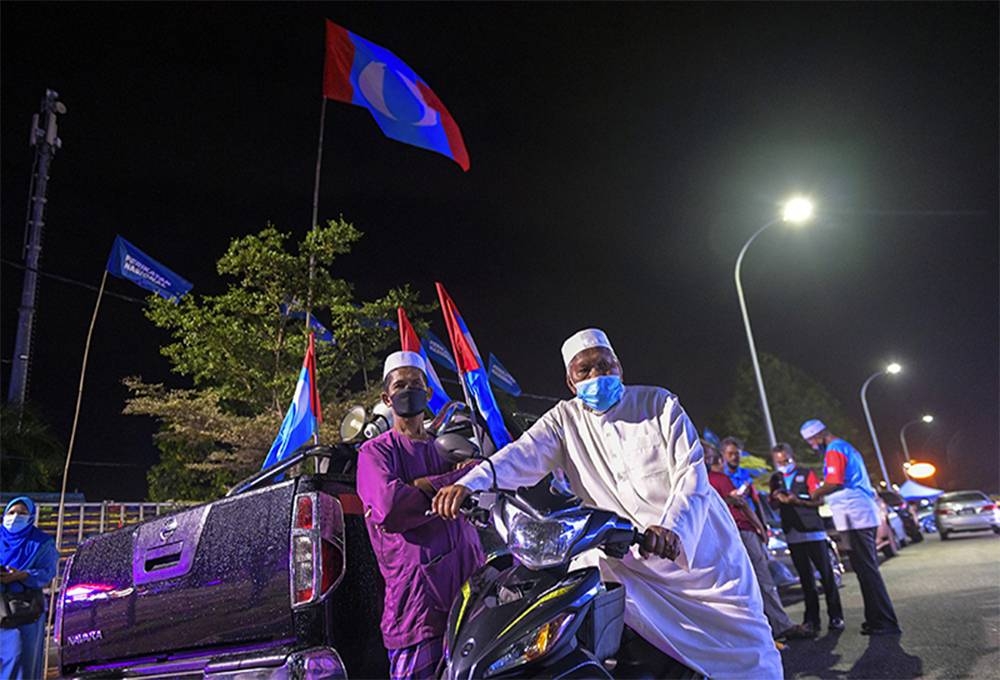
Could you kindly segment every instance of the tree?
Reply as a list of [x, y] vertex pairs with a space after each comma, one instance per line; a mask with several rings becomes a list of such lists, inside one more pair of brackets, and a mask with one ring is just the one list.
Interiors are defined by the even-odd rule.
[[25, 403], [23, 413], [19, 415], [20, 406], [13, 404], [3, 404], [0, 408], [0, 476], [4, 489], [30, 492], [39, 491], [48, 491], [56, 489], [65, 461], [65, 447], [52, 433], [48, 425], [31, 405]]
[[[133, 377], [124, 381], [131, 393], [124, 412], [159, 418], [158, 444], [165, 456], [149, 475], [151, 494], [212, 494], [260, 468], [291, 399], [307, 343], [304, 315], [307, 309], [333, 334], [332, 342], [316, 342], [317, 380], [325, 415], [320, 440], [335, 441], [340, 417], [352, 403], [370, 404], [378, 380], [363, 380], [362, 376], [378, 376], [381, 353], [399, 337], [389, 322], [400, 304], [414, 317], [434, 307], [417, 303], [417, 295], [406, 286], [388, 291], [384, 297], [369, 301], [356, 301], [350, 283], [333, 277], [329, 270], [337, 256], [347, 254], [362, 233], [341, 218], [309, 231], [293, 253], [286, 248], [290, 236], [269, 225], [257, 234], [234, 239], [216, 266], [219, 274], [229, 280], [221, 295], [186, 295], [177, 304], [152, 295], [146, 315], [154, 324], [169, 331], [173, 340], [160, 350], [171, 362], [173, 371], [192, 380], [192, 388], [172, 389]], [[309, 277], [310, 259], [314, 259], [314, 278]], [[154, 490], [155, 483], [167, 486]]]
[[[820, 467], [823, 460], [800, 438], [799, 427], [805, 420], [818, 417], [836, 434], [860, 446], [860, 431], [846, 414], [842, 405], [823, 385], [803, 371], [769, 354], [761, 353], [759, 357], [777, 441], [790, 443], [796, 451], [798, 461], [807, 466]], [[730, 398], [715, 420], [721, 436], [731, 434], [743, 438], [747, 448], [769, 462], [769, 446], [755, 378], [750, 360], [743, 360], [738, 366]], [[872, 456], [869, 465], [875, 463]]]

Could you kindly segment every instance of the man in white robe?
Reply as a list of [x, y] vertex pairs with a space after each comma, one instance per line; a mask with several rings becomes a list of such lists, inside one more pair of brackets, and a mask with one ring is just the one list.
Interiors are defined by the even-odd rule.
[[[663, 388], [621, 385], [621, 367], [604, 332], [589, 328], [570, 337], [562, 347], [568, 385], [578, 398], [558, 403], [517, 440], [492, 456], [499, 487], [509, 489], [535, 484], [550, 471], [562, 469], [574, 492], [587, 504], [614, 511], [647, 532], [644, 544], [618, 561], [595, 552], [603, 577], [626, 587], [626, 623], [650, 643], [700, 673], [713, 678], [783, 678], [782, 664], [763, 611], [761, 596], [752, 567], [729, 510], [709, 484], [697, 431], [673, 394]], [[478, 466], [455, 484], [440, 490], [432, 503], [436, 513], [454, 519], [462, 502], [472, 491], [488, 489], [493, 479], [488, 466]]]

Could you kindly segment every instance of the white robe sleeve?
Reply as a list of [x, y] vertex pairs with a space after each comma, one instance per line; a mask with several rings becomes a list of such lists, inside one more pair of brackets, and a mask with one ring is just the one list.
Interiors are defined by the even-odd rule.
[[[514, 489], [520, 486], [532, 486], [556, 468], [564, 466], [565, 451], [563, 443], [562, 428], [557, 422], [552, 409], [535, 423], [515, 441], [490, 456], [497, 478], [497, 487], [505, 489]], [[476, 491], [488, 489], [493, 481], [489, 463], [481, 463], [455, 483]]]
[[695, 427], [674, 396], [670, 396], [667, 400], [659, 417], [661, 430], [670, 453], [670, 480], [671, 486], [660, 524], [679, 536], [682, 551], [675, 562], [684, 569], [690, 568], [705, 526], [711, 494], [715, 493], [709, 482], [703, 460], [703, 450]]

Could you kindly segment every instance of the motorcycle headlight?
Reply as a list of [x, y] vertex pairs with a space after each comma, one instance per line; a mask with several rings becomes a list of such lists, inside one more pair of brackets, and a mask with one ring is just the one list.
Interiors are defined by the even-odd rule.
[[505, 510], [508, 532], [507, 541], [510, 552], [529, 569], [539, 569], [559, 565], [565, 561], [572, 545], [584, 530], [587, 523], [587, 517], [571, 517], [539, 520], [509, 505]]
[[543, 656], [555, 646], [574, 618], [574, 613], [565, 612], [520, 638], [514, 643], [504, 650], [503, 654], [487, 668], [486, 673], [487, 677], [500, 673], [518, 665], [523, 664]]

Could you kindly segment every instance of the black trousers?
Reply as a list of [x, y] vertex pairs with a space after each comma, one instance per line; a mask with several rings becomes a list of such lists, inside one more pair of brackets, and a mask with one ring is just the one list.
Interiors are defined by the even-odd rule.
[[870, 629], [898, 629], [899, 625], [889, 596], [879, 570], [876, 552], [876, 527], [845, 531], [851, 550], [850, 562], [857, 577], [862, 593], [864, 604], [865, 622]]
[[789, 544], [792, 561], [799, 576], [805, 602], [804, 622], [812, 625], [818, 631], [820, 627], [819, 602], [815, 579], [814, 570], [819, 573], [824, 592], [828, 617], [843, 619], [843, 611], [826, 540], [819, 540]]

